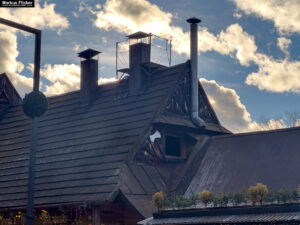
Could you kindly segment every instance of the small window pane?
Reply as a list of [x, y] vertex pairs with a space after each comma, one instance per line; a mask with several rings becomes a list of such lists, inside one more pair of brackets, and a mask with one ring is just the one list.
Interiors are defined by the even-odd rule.
[[181, 155], [181, 145], [180, 138], [171, 136], [166, 136], [165, 143], [165, 153], [166, 155], [180, 157]]

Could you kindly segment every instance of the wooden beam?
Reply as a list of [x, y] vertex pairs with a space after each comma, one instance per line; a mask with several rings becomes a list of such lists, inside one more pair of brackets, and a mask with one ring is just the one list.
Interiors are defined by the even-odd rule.
[[101, 223], [100, 214], [101, 210], [100, 206], [94, 206], [92, 210], [92, 225], [100, 225]]

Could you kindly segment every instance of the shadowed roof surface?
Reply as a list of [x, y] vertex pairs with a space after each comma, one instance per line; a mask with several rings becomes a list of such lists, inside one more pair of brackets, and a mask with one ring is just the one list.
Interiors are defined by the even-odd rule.
[[[112, 199], [121, 186], [121, 176], [123, 165], [134, 153], [136, 146], [144, 136], [155, 116], [159, 111], [179, 79], [188, 69], [189, 63], [184, 63], [167, 69], [163, 68], [151, 75], [151, 83], [145, 91], [133, 96], [128, 94], [128, 80], [122, 80], [118, 82], [99, 86], [97, 92], [97, 97], [91, 106], [80, 106], [80, 92], [76, 91], [66, 94], [49, 98], [49, 109], [45, 115], [39, 119], [39, 132], [36, 173], [35, 202], [36, 206], [71, 204], [81, 202], [101, 202]], [[27, 196], [28, 162], [30, 147], [30, 137], [31, 129], [30, 120], [23, 115], [22, 106], [11, 106], [0, 119], [0, 208], [25, 207]], [[150, 168], [147, 173], [155, 172]], [[156, 184], [155, 188], [160, 186]]]
[[242, 189], [246, 189], [251, 185], [255, 185], [258, 181], [266, 184], [270, 190], [277, 190], [286, 187], [295, 189], [300, 183], [300, 165], [299, 161], [300, 157], [300, 147], [299, 143], [300, 131], [300, 127], [279, 130], [232, 135], [225, 135], [212, 138], [205, 156], [200, 164], [197, 172], [185, 194], [187, 197], [194, 193], [198, 193], [204, 189], [214, 192], [226, 192], [237, 191]]

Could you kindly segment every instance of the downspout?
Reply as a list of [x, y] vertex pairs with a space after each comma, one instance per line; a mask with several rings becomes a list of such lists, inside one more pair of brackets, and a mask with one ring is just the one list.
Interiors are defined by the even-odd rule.
[[198, 89], [198, 58], [198, 23], [202, 22], [201, 21], [200, 19], [194, 17], [189, 19], [188, 18], [187, 22], [190, 23], [190, 60], [191, 76], [190, 87], [191, 100], [190, 107], [191, 119], [194, 124], [199, 127], [205, 127], [205, 122], [199, 116], [199, 110]]

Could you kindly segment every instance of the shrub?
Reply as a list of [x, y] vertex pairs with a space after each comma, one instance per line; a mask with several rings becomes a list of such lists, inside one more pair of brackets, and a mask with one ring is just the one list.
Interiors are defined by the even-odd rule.
[[212, 195], [212, 202], [214, 207], [217, 207], [219, 204], [219, 200], [217, 195], [213, 194]]
[[292, 200], [293, 196], [293, 193], [286, 188], [284, 188], [275, 192], [276, 198], [279, 201], [285, 203], [291, 200]]
[[224, 193], [221, 199], [221, 205], [223, 206], [227, 206], [227, 205], [229, 201], [230, 195], [225, 193]]
[[175, 196], [173, 204], [173, 206], [180, 208], [185, 207], [189, 207], [195, 204], [196, 203], [196, 199], [192, 198], [186, 198], [180, 195], [179, 196]]
[[164, 195], [162, 191], [158, 192], [156, 192], [152, 197], [152, 201], [154, 205], [155, 205], [158, 210], [160, 210], [162, 207], [164, 200]]
[[273, 203], [276, 199], [277, 201], [276, 194], [274, 192], [269, 192], [266, 196], [265, 201], [269, 203]]
[[234, 205], [238, 205], [246, 201], [246, 193], [243, 191], [238, 191], [240, 192], [235, 192], [237, 193], [233, 194], [233, 203]]
[[269, 191], [268, 190], [267, 186], [261, 183], [257, 183], [256, 188], [258, 201], [259, 201], [261, 205], [262, 203]]
[[292, 199], [293, 201], [297, 201], [297, 197], [298, 197], [296, 189], [295, 191], [292, 191]]
[[248, 190], [248, 197], [253, 203], [254, 206], [255, 202], [260, 202], [261, 205], [263, 201], [266, 197], [269, 191], [268, 192], [267, 186], [261, 183], [257, 183], [257, 185], [255, 186], [250, 186]]
[[257, 200], [257, 194], [255, 186], [250, 186], [248, 190], [248, 198], [252, 201], [253, 205], [254, 205]]
[[203, 190], [200, 194], [200, 198], [201, 202], [203, 202], [205, 206], [206, 207], [208, 203], [212, 202], [212, 198], [213, 196], [211, 192], [207, 190]]

